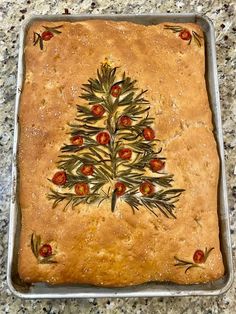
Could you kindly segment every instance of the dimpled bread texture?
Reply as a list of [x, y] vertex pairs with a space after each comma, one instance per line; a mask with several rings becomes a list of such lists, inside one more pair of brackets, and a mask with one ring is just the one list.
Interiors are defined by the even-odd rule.
[[[72, 283], [82, 283], [107, 286], [122, 286], [135, 285], [151, 281], [168, 281], [184, 284], [207, 282], [221, 277], [225, 273], [220, 250], [217, 208], [217, 190], [219, 171], [219, 161], [216, 144], [213, 134], [212, 115], [209, 104], [204, 76], [205, 72], [204, 39], [201, 37], [201, 47], [192, 39], [191, 43], [180, 38], [179, 34], [164, 28], [164, 24], [147, 26], [131, 23], [93, 20], [81, 22], [55, 22], [37, 21], [30, 25], [26, 36], [24, 52], [25, 72], [23, 88], [20, 102], [19, 185], [19, 198], [22, 221], [18, 267], [20, 278], [26, 282], [46, 282], [51, 284]], [[76, 105], [84, 102], [79, 97], [82, 91], [81, 86], [91, 77], [96, 77], [96, 72], [104, 58], [111, 60], [112, 64], [119, 67], [118, 73], [125, 71], [128, 76], [137, 80], [137, 87], [147, 91], [146, 96], [151, 105], [150, 116], [155, 118], [153, 127], [162, 148], [162, 154], [166, 159], [165, 172], [174, 175], [173, 188], [181, 188], [185, 190], [179, 198], [174, 212], [177, 218], [169, 219], [156, 210], [158, 217], [154, 216], [144, 207], [133, 213], [127, 203], [118, 200], [116, 211], [111, 212], [110, 201], [103, 202], [101, 206], [80, 204], [74, 211], [69, 207], [63, 212], [64, 204], [59, 204], [56, 208], [52, 208], [52, 201], [48, 200], [47, 195], [52, 187], [50, 180], [55, 172], [61, 146], [68, 141], [69, 122], [73, 122], [76, 116]], [[46, 264], [39, 263], [32, 251], [30, 241], [32, 233], [40, 235], [43, 242], [51, 245], [55, 253], [54, 259], [58, 263]], [[62, 25], [61, 34], [57, 34], [50, 40], [45, 43], [42, 51], [38, 44], [33, 46], [33, 32], [42, 33], [45, 25], [51, 27]], [[186, 267], [176, 266], [176, 257], [183, 260], [193, 262], [193, 255], [196, 250], [204, 250], [213, 248], [204, 264], [192, 268], [185, 272]], [[202, 30], [195, 24], [177, 24], [202, 36]]]

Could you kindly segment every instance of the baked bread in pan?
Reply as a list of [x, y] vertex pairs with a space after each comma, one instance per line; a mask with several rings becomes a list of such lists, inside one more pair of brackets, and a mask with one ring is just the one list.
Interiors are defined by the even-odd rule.
[[52, 284], [82, 283], [104, 286], [122, 286], [135, 285], [151, 281], [168, 281], [184, 284], [208, 282], [219, 278], [225, 273], [220, 248], [217, 209], [217, 189], [219, 173], [219, 160], [213, 132], [212, 117], [207, 94], [205, 76], [204, 34], [197, 24], [178, 24], [168, 23], [148, 26], [125, 22], [116, 22], [100, 20], [90, 20], [81, 22], [58, 22], [38, 21], [31, 24], [27, 31], [24, 52], [25, 74], [19, 113], [20, 135], [18, 164], [19, 168], [19, 203], [22, 219], [18, 268], [21, 279], [28, 283], [45, 282]]

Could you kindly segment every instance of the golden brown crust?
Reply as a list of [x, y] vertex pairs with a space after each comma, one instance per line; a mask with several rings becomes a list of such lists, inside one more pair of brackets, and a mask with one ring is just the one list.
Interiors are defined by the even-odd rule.
[[[86, 21], [73, 23], [47, 23], [48, 27], [63, 24], [62, 33], [45, 43], [43, 51], [32, 44], [34, 31], [43, 33], [42, 22], [35, 22], [29, 27], [25, 45], [25, 78], [20, 107], [20, 134], [19, 161], [20, 179], [19, 183], [22, 218], [19, 258], [19, 274], [24, 281], [31, 282], [43, 281], [53, 284], [71, 282], [111, 286], [121, 286], [138, 284], [149, 281], [171, 281], [184, 284], [206, 282], [223, 276], [224, 270], [219, 244], [219, 233], [217, 211], [217, 188], [219, 169], [219, 161], [212, 129], [211, 115], [204, 78], [204, 42], [200, 48], [193, 40], [190, 45], [170, 30], [165, 30], [164, 25], [146, 26], [124, 22], [98, 21]], [[104, 202], [99, 208], [95, 205], [81, 205], [75, 210], [63, 211], [61, 206], [53, 210], [52, 203], [46, 198], [52, 184], [48, 180], [54, 173], [59, 150], [67, 137], [68, 128], [67, 123], [74, 120], [82, 84], [95, 75], [98, 67], [107, 56], [116, 66], [120, 66], [128, 75], [137, 80], [139, 88], [148, 89], [147, 98], [152, 105], [151, 113], [155, 118], [155, 128], [163, 148], [163, 154], [167, 159], [167, 172], [175, 175], [174, 187], [181, 187], [185, 190], [176, 206], [176, 219], [168, 219], [160, 214], [156, 219], [144, 207], [134, 214], [126, 203], [119, 202], [118, 207], [113, 214], [110, 210], [110, 205]], [[40, 235], [44, 242], [53, 244], [56, 251], [56, 264], [39, 264], [30, 247], [30, 239], [33, 232]], [[215, 248], [209, 255], [204, 268], [196, 267], [185, 273], [185, 268], [175, 266], [175, 256], [191, 262], [196, 249], [206, 250], [204, 248]], [[196, 24], [179, 24], [201, 35], [201, 29]]]

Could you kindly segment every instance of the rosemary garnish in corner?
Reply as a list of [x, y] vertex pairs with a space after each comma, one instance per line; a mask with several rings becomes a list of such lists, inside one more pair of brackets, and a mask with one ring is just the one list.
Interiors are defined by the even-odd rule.
[[209, 255], [214, 248], [213, 247], [209, 249], [205, 248], [205, 249], [204, 253], [203, 251], [199, 249], [194, 252], [193, 257], [193, 261], [188, 261], [180, 259], [175, 256], [176, 263], [173, 265], [176, 266], [187, 268], [185, 269], [185, 273], [192, 268], [196, 267], [205, 268], [200, 264], [204, 264], [206, 261]]
[[49, 41], [53, 36], [54, 38], [54, 34], [58, 35], [62, 33], [62, 32], [57, 29], [59, 29], [63, 27], [63, 25], [58, 25], [60, 26], [50, 27], [44, 26], [42, 27], [46, 30], [39, 34], [38, 32], [34, 32], [33, 35], [33, 44], [34, 46], [38, 44], [39, 44], [40, 49], [43, 50], [44, 44], [45, 41]]
[[31, 249], [39, 264], [48, 264], [57, 263], [57, 261], [53, 260], [53, 257], [56, 255], [54, 254], [53, 253], [53, 249], [51, 245], [47, 243], [42, 243], [40, 235], [36, 235], [36, 233], [32, 233], [31, 238]]
[[201, 39], [203, 39], [203, 37], [198, 34], [198, 33], [192, 30], [191, 32], [187, 29], [181, 26], [177, 25], [164, 25], [164, 29], [170, 30], [174, 33], [179, 33], [179, 37], [183, 40], [188, 41], [188, 45], [190, 45], [193, 38], [196, 43], [200, 48], [201, 46]]

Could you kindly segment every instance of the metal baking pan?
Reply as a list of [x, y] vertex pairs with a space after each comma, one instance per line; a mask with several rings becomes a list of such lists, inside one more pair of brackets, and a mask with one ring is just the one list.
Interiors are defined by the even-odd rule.
[[[33, 16], [25, 22], [21, 30], [20, 39], [17, 85], [15, 113], [15, 126], [13, 156], [12, 185], [12, 192], [10, 212], [9, 235], [7, 280], [10, 290], [17, 296], [23, 298], [75, 298], [108, 297], [134, 297], [169, 296], [214, 295], [218, 295], [223, 293], [228, 290], [232, 283], [233, 279], [233, 272], [228, 207], [226, 181], [224, 159], [224, 151], [218, 86], [215, 45], [214, 28], [210, 20], [205, 16], [194, 14], [152, 14], [150, 15], [69, 15]], [[17, 200], [17, 156], [19, 132], [18, 115], [19, 105], [24, 75], [24, 61], [23, 57], [24, 49], [25, 35], [28, 28], [31, 23], [38, 20], [57, 21], [74, 21], [91, 20], [96, 19], [120, 21], [127, 21], [141, 24], [150, 25], [166, 22], [196, 23], [200, 25], [204, 32], [206, 44], [206, 79], [209, 98], [213, 115], [215, 137], [216, 137], [221, 164], [218, 194], [218, 212], [220, 228], [220, 239], [225, 268], [225, 273], [224, 277], [216, 281], [205, 284], [185, 285], [181, 285], [170, 283], [152, 282], [132, 287], [116, 288], [111, 288], [97, 287], [89, 285], [69, 285], [51, 286], [44, 283], [28, 285], [24, 284], [20, 279], [17, 270], [19, 239], [20, 228], [21, 224], [20, 219], [21, 215]]]

